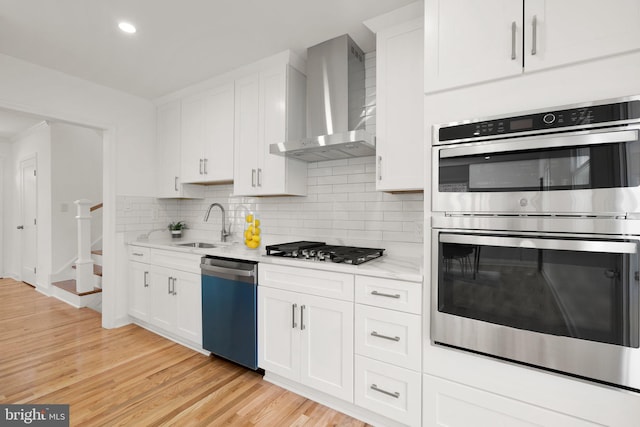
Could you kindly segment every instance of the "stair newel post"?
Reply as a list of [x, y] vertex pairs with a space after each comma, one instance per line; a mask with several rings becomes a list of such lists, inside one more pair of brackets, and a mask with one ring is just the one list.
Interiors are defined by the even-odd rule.
[[79, 293], [92, 291], [94, 289], [93, 272], [93, 266], [94, 262], [91, 256], [91, 217], [90, 208], [92, 201], [85, 199], [81, 199], [74, 202], [77, 206], [77, 221], [78, 249], [76, 265], [76, 289]]

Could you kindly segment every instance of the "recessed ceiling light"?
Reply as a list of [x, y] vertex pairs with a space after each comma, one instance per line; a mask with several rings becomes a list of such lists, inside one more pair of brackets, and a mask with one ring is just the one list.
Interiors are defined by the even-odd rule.
[[127, 33], [132, 34], [136, 32], [136, 27], [133, 25], [129, 23], [125, 22], [120, 22], [118, 25], [118, 26], [122, 31]]

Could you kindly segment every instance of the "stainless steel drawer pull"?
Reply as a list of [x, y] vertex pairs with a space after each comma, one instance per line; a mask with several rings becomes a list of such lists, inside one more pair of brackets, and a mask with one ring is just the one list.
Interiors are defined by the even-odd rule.
[[140, 257], [145, 255], [142, 253], [132, 253], [133, 256], [138, 256]]
[[297, 304], [292, 304], [292, 327], [294, 330], [297, 326], [297, 324], [295, 320], [295, 314], [297, 306]]
[[176, 280], [176, 278], [172, 278], [172, 293], [174, 296], [177, 295], [176, 286], [175, 286], [177, 278]]
[[371, 292], [371, 295], [378, 296], [386, 297], [391, 298], [398, 299], [402, 296], [399, 294], [392, 294], [382, 293], [374, 290], [374, 291]]
[[168, 278], [168, 282], [167, 280], [168, 286], [168, 294], [170, 295], [172, 294], [171, 285], [171, 279], [173, 278], [169, 277]]
[[515, 60], [516, 58], [516, 23], [517, 22], [513, 21], [511, 27], [511, 39], [512, 45], [511, 56], [511, 60]]
[[252, 169], [252, 187], [256, 187], [256, 169]]
[[149, 273], [150, 272], [146, 271], [144, 273], [144, 288], [149, 287], [148, 278]]
[[536, 55], [537, 53], [537, 17], [535, 14], [532, 19], [532, 42], [531, 55]]
[[177, 176], [175, 176], [174, 183], [174, 191], [178, 192], [178, 181], [179, 177]]
[[202, 175], [203, 173], [203, 159], [199, 159], [199, 174]]
[[400, 341], [400, 337], [397, 336], [393, 337], [388, 336], [379, 334], [376, 331], [372, 331], [370, 335], [376, 337], [398, 342]]
[[375, 384], [373, 384], [369, 387], [373, 390], [387, 395], [395, 398], [399, 398], [400, 394], [399, 392], [390, 392], [383, 389], [377, 388], [379, 387]]
[[205, 175], [209, 174], [208, 173], [208, 169], [207, 167], [208, 163], [208, 159], [206, 158], [202, 160], [204, 160], [204, 165], [203, 170]]
[[301, 318], [300, 328], [301, 330], [305, 330], [304, 319], [304, 313], [305, 305], [301, 305]]

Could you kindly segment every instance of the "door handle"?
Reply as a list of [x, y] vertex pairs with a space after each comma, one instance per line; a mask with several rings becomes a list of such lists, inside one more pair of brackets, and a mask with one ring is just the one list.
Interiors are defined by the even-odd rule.
[[145, 271], [144, 274], [144, 282], [143, 280], [144, 286], [145, 288], [149, 287], [148, 280], [148, 276], [149, 272], [147, 271]]
[[513, 21], [511, 27], [511, 40], [512, 46], [511, 53], [511, 60], [515, 60], [516, 58], [516, 23], [517, 22]]
[[397, 336], [393, 337], [380, 334], [375, 331], [372, 331], [370, 335], [374, 337], [380, 338], [384, 339], [398, 342], [400, 341], [400, 337]]
[[301, 308], [301, 315], [300, 320], [301, 320], [300, 324], [301, 324], [300, 328], [301, 330], [305, 330], [306, 328], [304, 324], [304, 313], [305, 305], [302, 305]]
[[18, 227], [17, 225], [17, 229], [21, 230], [25, 228], [24, 227], [23, 225], [19, 225]]
[[208, 174], [208, 170], [207, 166], [208, 164], [208, 160], [206, 157], [204, 160], [204, 166], [203, 171], [204, 169], [204, 174], [206, 175]]
[[399, 392], [390, 392], [386, 390], [380, 388], [375, 384], [373, 384], [369, 387], [373, 390], [387, 395], [395, 398], [399, 398], [400, 394]]
[[532, 42], [531, 55], [536, 55], [537, 53], [537, 17], [535, 14], [532, 19]]
[[177, 295], [176, 286], [176, 278], [172, 278], [172, 295]]
[[256, 187], [256, 169], [252, 169], [252, 187]]
[[174, 183], [174, 191], [178, 192], [178, 176], [175, 176]]
[[371, 295], [378, 296], [386, 297], [391, 298], [398, 299], [402, 296], [399, 294], [392, 294], [382, 293], [375, 290], [371, 292]]
[[199, 159], [199, 174], [202, 175], [203, 173], [203, 159]]
[[170, 277], [168, 277], [168, 282], [167, 280], [168, 286], [168, 294], [172, 295], [171, 286], [171, 282], [172, 278]]
[[263, 169], [259, 168], [257, 170], [257, 186], [260, 187], [262, 186], [262, 170]]
[[294, 330], [297, 326], [297, 324], [295, 320], [295, 313], [297, 306], [297, 304], [292, 304], [292, 327]]

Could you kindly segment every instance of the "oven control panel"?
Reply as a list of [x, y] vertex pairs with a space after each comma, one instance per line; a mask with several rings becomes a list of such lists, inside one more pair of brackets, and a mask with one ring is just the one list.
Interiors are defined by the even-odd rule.
[[640, 99], [628, 101], [572, 108], [568, 108], [507, 117], [488, 120], [467, 122], [467, 123], [442, 126], [439, 130], [438, 141], [445, 142], [493, 136], [516, 134], [525, 132], [529, 133], [539, 131], [543, 132], [549, 129], [600, 124], [606, 125], [606, 123], [627, 120], [640, 119]]

